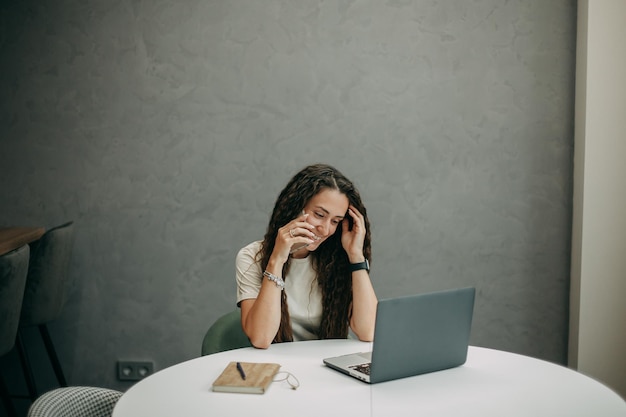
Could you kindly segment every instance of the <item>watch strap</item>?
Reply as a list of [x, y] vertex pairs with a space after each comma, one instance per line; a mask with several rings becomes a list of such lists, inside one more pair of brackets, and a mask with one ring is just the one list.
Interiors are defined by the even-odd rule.
[[351, 264], [349, 268], [350, 272], [353, 272], [364, 269], [369, 272], [369, 263], [367, 259], [363, 262]]

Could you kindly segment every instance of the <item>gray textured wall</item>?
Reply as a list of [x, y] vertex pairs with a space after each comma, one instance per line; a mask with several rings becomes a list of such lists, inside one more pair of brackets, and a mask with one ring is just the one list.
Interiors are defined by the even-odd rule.
[[14, 0], [1, 6], [0, 135], [0, 225], [55, 225], [70, 219], [76, 221], [77, 237], [71, 272], [75, 284], [63, 317], [50, 326], [71, 383], [127, 388], [115, 379], [116, 359], [152, 359], [158, 369], [198, 356], [204, 332], [214, 319], [235, 306], [234, 257], [239, 247], [262, 236], [275, 198], [290, 176], [309, 162], [330, 162], [354, 180], [361, 191], [373, 222], [373, 282], [380, 298], [472, 284], [478, 288], [472, 343], [563, 362], [566, 350], [572, 177], [575, 1], [314, 1], [246, 1]]

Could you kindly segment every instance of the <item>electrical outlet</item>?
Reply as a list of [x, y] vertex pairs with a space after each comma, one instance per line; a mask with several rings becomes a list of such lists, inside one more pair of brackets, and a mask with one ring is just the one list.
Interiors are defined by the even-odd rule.
[[127, 381], [137, 381], [142, 379], [152, 374], [154, 369], [153, 361], [117, 361], [117, 376], [118, 380]]

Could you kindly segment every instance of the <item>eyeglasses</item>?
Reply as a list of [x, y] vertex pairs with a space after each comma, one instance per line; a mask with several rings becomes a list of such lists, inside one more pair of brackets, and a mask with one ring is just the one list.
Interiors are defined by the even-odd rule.
[[287, 381], [287, 382], [291, 388], [291, 389], [296, 390], [300, 385], [299, 381], [294, 375], [289, 372], [285, 371], [282, 371], [277, 373], [275, 379], [272, 381], [277, 382]]

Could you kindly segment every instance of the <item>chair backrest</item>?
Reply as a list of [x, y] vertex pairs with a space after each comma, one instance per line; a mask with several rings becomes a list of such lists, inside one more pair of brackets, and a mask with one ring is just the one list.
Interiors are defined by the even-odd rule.
[[20, 248], [0, 256], [0, 356], [10, 351], [15, 344], [26, 280], [28, 269], [30, 249], [28, 245], [25, 245]]
[[68, 290], [68, 271], [74, 240], [73, 222], [69, 222], [46, 231], [40, 240], [31, 244], [31, 255], [20, 321], [20, 325], [26, 326], [44, 324], [57, 318], [60, 314], [65, 303]]
[[110, 417], [115, 405], [123, 393], [119, 391], [105, 388], [80, 386], [58, 388], [47, 392], [36, 399], [30, 407], [28, 411], [27, 417]]
[[228, 350], [251, 346], [249, 339], [245, 334], [241, 326], [241, 317], [239, 309], [238, 309], [220, 317], [208, 330], [205, 335], [203, 340], [201, 352], [202, 356]]

